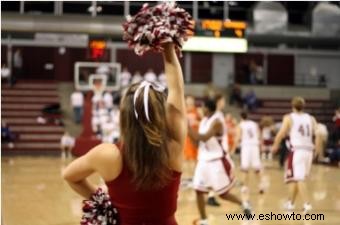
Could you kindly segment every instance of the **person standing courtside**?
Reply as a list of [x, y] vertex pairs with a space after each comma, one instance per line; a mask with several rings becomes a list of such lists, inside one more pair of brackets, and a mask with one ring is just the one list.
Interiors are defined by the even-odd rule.
[[305, 106], [305, 100], [301, 97], [294, 97], [292, 100], [292, 112], [284, 116], [281, 128], [275, 138], [272, 150], [274, 153], [278, 151], [280, 143], [285, 136], [289, 134], [289, 141], [290, 149], [285, 170], [285, 181], [289, 186], [289, 197], [285, 207], [288, 210], [292, 210], [295, 208], [294, 204], [298, 194], [301, 196], [304, 203], [303, 208], [305, 213], [311, 210], [312, 206], [308, 197], [305, 181], [310, 172], [313, 159], [313, 151], [314, 149], [313, 136], [315, 136], [316, 153], [320, 152], [319, 146], [320, 138], [316, 131], [317, 129], [317, 123], [314, 117], [309, 114], [304, 112], [303, 110]]
[[73, 158], [72, 157], [72, 153], [71, 152], [75, 144], [75, 140], [66, 130], [64, 134], [61, 138], [60, 144], [61, 152], [61, 156], [62, 160], [69, 159]]
[[11, 77], [10, 78], [10, 83], [12, 87], [15, 84], [16, 80], [17, 77], [21, 77], [23, 73], [23, 59], [21, 49], [17, 49], [14, 54], [13, 59], [13, 64], [14, 70]]
[[79, 91], [74, 91], [71, 96], [71, 103], [74, 113], [74, 119], [75, 123], [79, 124], [82, 121], [83, 113], [84, 98], [83, 94]]

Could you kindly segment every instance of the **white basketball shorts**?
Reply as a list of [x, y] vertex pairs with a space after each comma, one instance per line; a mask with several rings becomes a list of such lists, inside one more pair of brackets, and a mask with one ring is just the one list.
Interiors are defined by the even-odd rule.
[[260, 150], [258, 146], [242, 146], [241, 150], [241, 154], [240, 161], [241, 159], [241, 164], [240, 166], [242, 171], [247, 171], [251, 168], [257, 171], [260, 171], [262, 168], [260, 156]]
[[285, 167], [285, 181], [286, 183], [292, 181], [304, 181], [307, 176], [308, 176], [310, 172], [313, 159], [313, 151], [309, 150], [304, 150], [300, 149], [298, 150], [290, 151], [288, 155]]
[[208, 161], [199, 160], [196, 167], [193, 182], [194, 189], [198, 191], [207, 193], [211, 190], [215, 191], [217, 195], [223, 194], [230, 190], [233, 186], [235, 182], [234, 171], [234, 163], [228, 155], [222, 158]]

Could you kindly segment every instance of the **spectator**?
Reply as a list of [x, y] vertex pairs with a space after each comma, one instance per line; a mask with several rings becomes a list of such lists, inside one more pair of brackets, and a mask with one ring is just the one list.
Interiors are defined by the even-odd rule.
[[11, 86], [13, 86], [14, 85], [16, 81], [15, 77], [21, 77], [23, 72], [23, 59], [21, 49], [17, 49], [14, 54], [13, 63], [14, 68], [14, 72], [11, 77]]
[[136, 71], [132, 78], [132, 79], [131, 83], [134, 84], [139, 82], [143, 80], [143, 78], [140, 73], [139, 71]]
[[111, 93], [110, 92], [106, 92], [103, 97], [103, 102], [104, 100], [105, 108], [109, 111], [107, 112], [111, 112], [111, 111], [113, 107], [113, 97]]
[[124, 67], [122, 72], [121, 75], [120, 79], [121, 83], [121, 87], [124, 88], [128, 86], [129, 86], [131, 79], [131, 74], [126, 67]]
[[117, 96], [114, 100], [113, 109], [110, 114], [111, 119], [113, 124], [114, 124], [113, 136], [114, 142], [115, 143], [119, 142], [120, 132], [120, 108], [119, 110], [120, 102], [120, 96]]
[[71, 152], [75, 144], [75, 139], [67, 132], [65, 132], [61, 139], [60, 143], [60, 147], [62, 152], [61, 155], [61, 157], [64, 161], [67, 158], [71, 159], [70, 158], [72, 157]]
[[233, 114], [227, 113], [225, 116], [225, 120], [227, 131], [228, 149], [232, 149], [236, 148], [235, 143], [235, 142], [234, 138], [236, 134], [236, 130], [237, 120], [231, 115]]
[[93, 104], [92, 109], [93, 107], [92, 118], [92, 129], [96, 134], [98, 138], [102, 138], [103, 130], [102, 131], [103, 126], [102, 125], [106, 123], [108, 121], [109, 113], [104, 101], [101, 95], [95, 95], [92, 100]]
[[321, 74], [319, 77], [318, 83], [320, 87], [326, 87], [327, 82], [326, 75], [325, 74]]
[[114, 139], [113, 135], [114, 129], [114, 124], [111, 117], [109, 115], [107, 118], [106, 116], [106, 121], [102, 121], [105, 122], [101, 124], [102, 132], [102, 142], [105, 143], [114, 143]]
[[337, 165], [339, 168], [340, 166], [340, 140], [338, 140], [336, 144], [332, 150], [329, 155], [329, 159], [330, 163]]
[[272, 155], [271, 148], [273, 143], [274, 135], [275, 131], [276, 131], [273, 118], [270, 116], [263, 116], [261, 119], [260, 124], [262, 140], [261, 147], [261, 157], [263, 160], [268, 159], [268, 160], [272, 160]]
[[10, 84], [8, 85], [11, 85], [11, 72], [9, 68], [8, 68], [6, 64], [3, 64], [3, 65], [1, 69], [1, 79], [2, 81], [4, 80], [8, 80], [6, 81]]
[[100, 124], [100, 120], [99, 113], [96, 111], [95, 110], [92, 114], [91, 123], [92, 129], [94, 133], [98, 136], [100, 136], [101, 129]]
[[214, 100], [214, 99], [216, 95], [216, 89], [217, 89], [213, 84], [212, 82], [209, 82], [206, 86], [204, 90], [204, 96], [212, 100]]
[[314, 135], [319, 135], [321, 138], [321, 142], [318, 144], [322, 145], [318, 148], [316, 149], [321, 149], [320, 155], [316, 156], [318, 157], [318, 160], [323, 161], [325, 157], [325, 149], [327, 145], [328, 136], [328, 132], [327, 128], [324, 124], [320, 123], [317, 124], [316, 134]]
[[241, 107], [243, 106], [242, 93], [241, 89], [239, 85], [240, 84], [234, 84], [231, 89], [229, 102], [231, 106], [232, 105], [235, 103], [237, 103], [238, 106]]
[[64, 124], [62, 120], [57, 118], [51, 117], [38, 116], [36, 120], [38, 124], [51, 124], [59, 126], [64, 126]]
[[92, 100], [91, 98], [93, 108], [97, 110], [99, 108], [99, 104], [103, 102], [104, 100], [103, 101], [103, 96], [101, 92], [97, 92], [99, 93], [94, 93], [93, 97], [92, 95]]
[[256, 70], [257, 70], [255, 61], [253, 60], [251, 60], [250, 63], [250, 69], [249, 73], [250, 72], [249, 76], [250, 84], [256, 84]]
[[144, 80], [151, 82], [155, 82], [157, 81], [157, 77], [153, 70], [153, 69], [150, 68], [145, 74], [144, 76]]
[[[216, 103], [216, 111], [219, 111], [223, 113], [224, 114], [225, 109], [225, 103], [226, 105], [225, 98], [222, 94], [216, 94], [214, 98], [214, 99]], [[223, 118], [224, 116], [223, 114]]]
[[163, 70], [159, 75], [158, 77], [158, 81], [162, 86], [167, 87], [166, 76]]
[[245, 95], [244, 100], [244, 102], [246, 106], [248, 111], [254, 111], [256, 109], [257, 105], [257, 98], [255, 92], [252, 90], [251, 90]]
[[14, 148], [14, 143], [13, 143], [15, 140], [16, 139], [16, 135], [12, 132], [8, 126], [5, 121], [2, 121], [1, 126], [1, 142], [6, 143], [8, 143], [8, 147], [10, 148]]
[[[287, 156], [289, 152], [290, 147], [289, 142], [289, 138], [287, 137], [281, 141], [279, 151], [279, 164], [281, 169], [285, 167], [284, 166]], [[277, 133], [280, 129], [282, 125], [282, 122], [278, 122], [274, 124], [275, 133]]]
[[56, 115], [57, 114], [61, 114], [61, 107], [60, 103], [52, 103], [54, 104], [49, 104], [45, 106], [42, 110], [42, 113], [45, 114], [49, 115], [50, 114]]
[[257, 64], [255, 73], [256, 83], [259, 84], [264, 84], [264, 80], [263, 67], [259, 65], [258, 66]]
[[262, 66], [258, 65], [254, 60], [251, 60], [250, 65], [250, 83], [253, 84], [262, 84], [264, 83], [264, 79], [263, 70]]
[[84, 98], [83, 94], [79, 91], [76, 91], [72, 93], [71, 98], [71, 104], [73, 108], [74, 114], [74, 119], [75, 123], [79, 124], [82, 121], [83, 113]]
[[246, 84], [250, 84], [251, 83], [250, 80], [250, 65], [247, 59], [244, 58], [242, 61], [242, 63], [239, 69], [238, 74], [240, 83]]
[[333, 120], [335, 123], [335, 137], [338, 141], [340, 138], [340, 107], [336, 110], [335, 110], [333, 118]]

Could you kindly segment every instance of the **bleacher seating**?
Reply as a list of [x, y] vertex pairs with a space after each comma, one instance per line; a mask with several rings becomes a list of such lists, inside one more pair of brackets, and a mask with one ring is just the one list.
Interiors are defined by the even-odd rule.
[[[260, 120], [262, 116], [268, 115], [272, 116], [275, 121], [277, 122], [281, 121], [284, 114], [291, 112], [291, 99], [260, 99], [261, 104], [254, 112], [250, 113], [250, 118], [256, 121]], [[316, 117], [317, 121], [329, 125], [332, 123], [332, 117], [334, 113], [334, 105], [328, 100], [318, 100], [306, 99], [306, 107], [305, 111], [311, 114]]]
[[9, 126], [12, 132], [16, 133], [18, 135], [18, 139], [14, 143], [14, 148], [10, 148], [5, 144], [2, 145], [2, 154], [11, 153], [27, 153], [38, 152], [53, 153], [60, 152], [59, 144], [63, 131], [63, 127], [57, 125], [52, 123], [41, 124], [37, 122], [37, 117], [42, 116], [45, 118], [53, 118], [57, 119], [61, 117], [61, 115], [43, 115], [42, 110], [45, 106], [56, 103], [59, 103], [59, 99], [57, 89], [57, 84], [51, 81], [21, 81], [11, 88], [10, 88], [3, 85], [1, 92], [1, 106], [2, 118]]

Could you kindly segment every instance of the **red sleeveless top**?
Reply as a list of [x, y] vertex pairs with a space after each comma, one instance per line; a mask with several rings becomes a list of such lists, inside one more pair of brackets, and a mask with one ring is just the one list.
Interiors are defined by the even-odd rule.
[[132, 182], [132, 175], [128, 168], [123, 164], [122, 170], [119, 176], [112, 181], [106, 183], [108, 187], [110, 197], [113, 205], [117, 208], [120, 220], [120, 225], [177, 225], [174, 215], [177, 208], [177, 199], [181, 173], [173, 171], [173, 178], [168, 185], [162, 188], [148, 191], [142, 190], [137, 190], [135, 185]]

